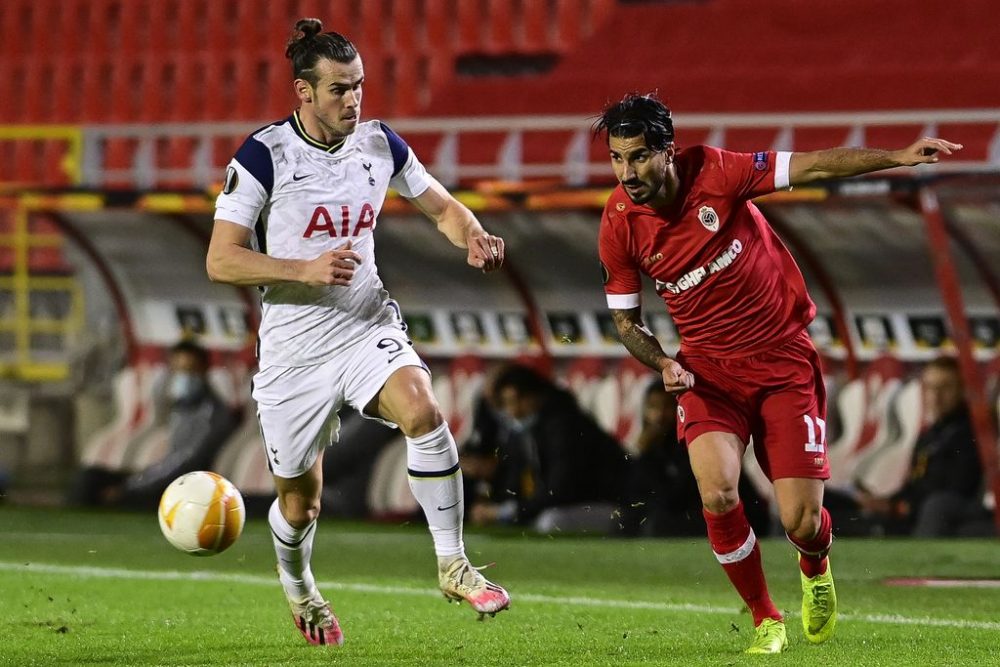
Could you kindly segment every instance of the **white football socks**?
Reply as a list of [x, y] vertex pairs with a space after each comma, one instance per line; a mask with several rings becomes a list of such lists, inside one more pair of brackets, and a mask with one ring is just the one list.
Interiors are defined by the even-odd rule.
[[281, 513], [278, 500], [276, 498], [270, 508], [268, 517], [274, 546], [278, 561], [278, 570], [279, 578], [287, 595], [298, 600], [306, 598], [315, 587], [315, 582], [310, 566], [313, 541], [316, 530], [316, 520], [301, 530], [291, 526]]
[[424, 511], [433, 540], [436, 555], [440, 558], [464, 555], [464, 546], [462, 537], [464, 506], [462, 474], [459, 467], [457, 448], [446, 421], [432, 432], [415, 438], [406, 437], [409, 485], [414, 496]]

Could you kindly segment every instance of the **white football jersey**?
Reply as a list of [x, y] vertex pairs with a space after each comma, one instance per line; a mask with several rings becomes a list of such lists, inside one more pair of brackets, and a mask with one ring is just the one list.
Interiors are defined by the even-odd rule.
[[350, 286], [312, 287], [295, 281], [262, 287], [262, 320], [259, 333], [260, 365], [295, 366], [318, 364], [332, 356], [338, 348], [360, 338], [374, 326], [402, 321], [399, 309], [383, 287], [375, 263], [373, 231], [389, 186], [408, 199], [421, 195], [430, 184], [425, 169], [405, 142], [381, 121], [362, 122], [339, 148], [324, 145], [306, 134], [296, 111], [291, 117], [256, 131], [244, 142], [227, 168], [225, 185], [216, 202], [216, 218], [254, 229], [252, 248], [274, 257], [309, 260], [352, 241], [352, 249], [362, 256]]

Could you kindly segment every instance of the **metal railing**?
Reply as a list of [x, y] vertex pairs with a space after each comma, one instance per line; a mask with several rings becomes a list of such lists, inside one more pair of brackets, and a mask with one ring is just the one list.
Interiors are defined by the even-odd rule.
[[[606, 181], [610, 174], [606, 160], [591, 160], [591, 117], [562, 114], [558, 116], [507, 116], [456, 118], [399, 119], [390, 124], [405, 138], [435, 147], [419, 155], [439, 180], [450, 186], [481, 180], [519, 181], [529, 179], [552, 179], [568, 186], [585, 185], [596, 176]], [[180, 183], [201, 189], [217, 185], [229, 156], [218, 151], [220, 142], [234, 147], [261, 124], [225, 122], [221, 123], [189, 123], [90, 125], [81, 127], [82, 147], [72, 143], [66, 167], [71, 183], [96, 188], [125, 184], [144, 190]], [[1000, 109], [869, 112], [713, 114], [678, 114], [674, 122], [681, 140], [686, 130], [698, 130], [705, 143], [725, 148], [731, 131], [754, 129], [773, 131], [771, 144], [760, 149], [797, 150], [796, 133], [801, 130], [830, 129], [832, 145], [866, 145], [866, 135], [876, 127], [920, 127], [913, 137], [937, 134], [940, 126], [986, 126], [990, 137], [985, 148], [985, 159], [967, 159], [960, 155], [939, 165], [943, 169], [968, 171], [1000, 169]], [[461, 145], [488, 134], [495, 149], [490, 160], [463, 162]], [[553, 142], [560, 160], [536, 161], [524, 155], [527, 141]], [[108, 146], [117, 141], [128, 142], [125, 161], [113, 168], [107, 165]], [[169, 152], [173, 141], [189, 141], [191, 150], [182, 164], [170, 164]], [[28, 137], [16, 127], [0, 128], [0, 141], [6, 136]], [[498, 144], [495, 135], [503, 135]]]

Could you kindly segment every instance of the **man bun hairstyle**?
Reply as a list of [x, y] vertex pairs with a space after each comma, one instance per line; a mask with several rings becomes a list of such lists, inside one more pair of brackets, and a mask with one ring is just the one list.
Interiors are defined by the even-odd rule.
[[642, 135], [648, 148], [654, 151], [664, 151], [674, 140], [674, 131], [670, 109], [658, 97], [655, 92], [643, 95], [633, 92], [625, 95], [621, 101], [608, 105], [593, 125], [593, 132], [595, 137], [602, 135], [607, 142], [611, 137], [622, 138], [629, 138]]
[[306, 80], [314, 87], [319, 83], [314, 68], [319, 60], [325, 58], [344, 64], [351, 63], [358, 55], [358, 51], [350, 40], [337, 32], [322, 32], [323, 26], [321, 20], [314, 18], [301, 18], [295, 24], [292, 37], [287, 44], [285, 56], [292, 61], [293, 78]]

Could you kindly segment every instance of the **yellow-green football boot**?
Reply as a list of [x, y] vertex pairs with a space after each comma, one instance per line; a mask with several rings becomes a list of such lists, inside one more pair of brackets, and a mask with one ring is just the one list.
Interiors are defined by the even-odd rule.
[[750, 647], [744, 652], [748, 654], [774, 654], [782, 652], [788, 645], [785, 625], [783, 621], [770, 618], [766, 618], [755, 628], [755, 637]]
[[833, 636], [836, 624], [837, 614], [837, 600], [831, 566], [828, 560], [826, 573], [810, 578], [800, 573], [803, 593], [802, 610], [802, 619], [805, 636], [809, 642], [817, 644], [827, 641]]

